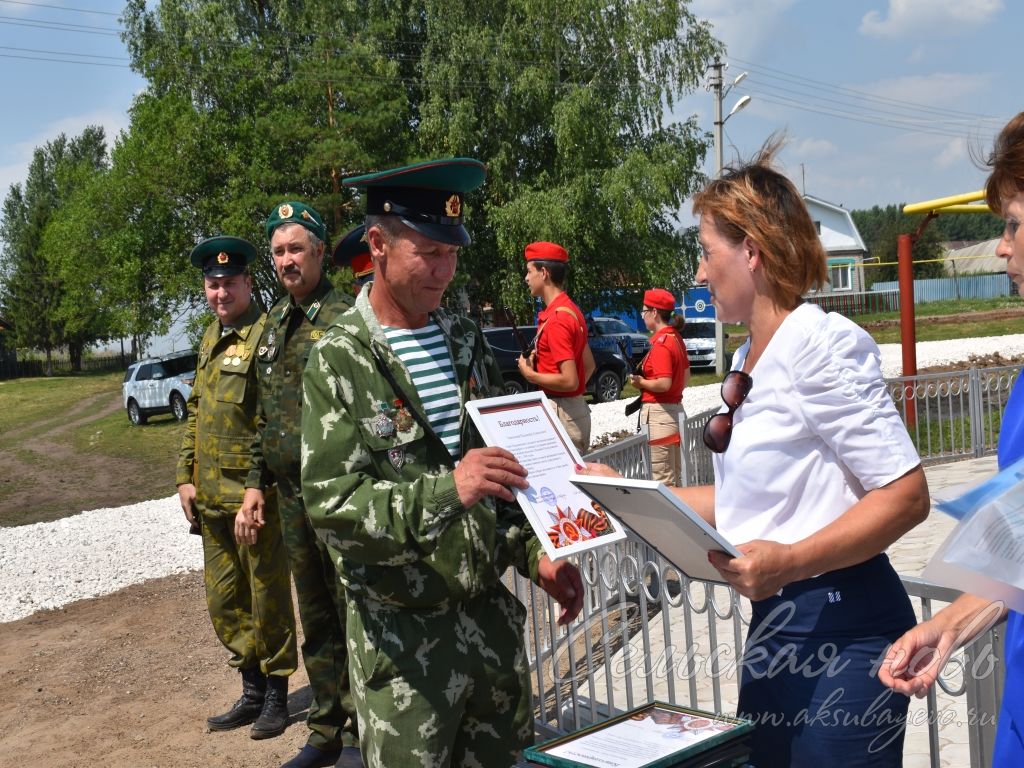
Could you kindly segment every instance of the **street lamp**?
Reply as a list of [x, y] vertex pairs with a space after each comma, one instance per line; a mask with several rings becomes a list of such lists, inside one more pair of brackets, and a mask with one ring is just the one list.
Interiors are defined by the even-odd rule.
[[[737, 101], [727, 115], [723, 119], [722, 106], [724, 100], [734, 87], [744, 80], [748, 75], [747, 71], [742, 72], [727, 86], [723, 87], [723, 71], [726, 65], [717, 60], [711, 67], [712, 71], [709, 87], [714, 91], [715, 99], [715, 113], [714, 130], [716, 161], [715, 178], [720, 177], [724, 165], [723, 156], [723, 126], [728, 119], [748, 105], [751, 100], [751, 95], [744, 95]], [[725, 373], [724, 333], [723, 326], [715, 312], [715, 338], [716, 372], [719, 376]]]

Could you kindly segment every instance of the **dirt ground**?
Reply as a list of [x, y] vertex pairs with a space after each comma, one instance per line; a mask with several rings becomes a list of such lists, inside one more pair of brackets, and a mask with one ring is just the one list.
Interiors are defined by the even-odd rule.
[[289, 702], [290, 725], [282, 737], [261, 741], [250, 740], [247, 728], [221, 733], [206, 732], [205, 717], [225, 710], [240, 694], [240, 676], [226, 665], [227, 654], [216, 640], [205, 607], [201, 574], [193, 573], [146, 582], [105, 597], [86, 600], [0, 626], [0, 767], [93, 767], [258, 768], [279, 766], [304, 744], [308, 733], [304, 723], [310, 695], [302, 665], [291, 679]]
[[[91, 766], [177, 768], [250, 768], [275, 767], [295, 753], [306, 740], [305, 715], [309, 700], [307, 679], [301, 667], [291, 679], [289, 702], [292, 722], [283, 736], [265, 741], [251, 741], [246, 728], [224, 733], [207, 733], [204, 719], [227, 708], [240, 694], [240, 678], [225, 662], [228, 655], [217, 642], [206, 612], [200, 574], [192, 573], [147, 582], [104, 597], [86, 600], [0, 626], [0, 768]], [[21, 449], [38, 451], [75, 468], [73, 481], [55, 482], [53, 476], [32, 477], [11, 450], [0, 449], [0, 459], [10, 471], [3, 474], [33, 489], [23, 500], [29, 504], [33, 493], [66, 500], [69, 509], [83, 509], [82, 499], [91, 499], [90, 508], [129, 503], [131, 475], [123, 466], [113, 472], [103, 459], [69, 455], [70, 449], [51, 440], [63, 430], [111, 412], [120, 402], [84, 402], [66, 414], [62, 426], [45, 434], [10, 435]], [[1010, 363], [995, 356], [974, 365], [997, 365]]]
[[[181, 768], [214, 766], [256, 768], [280, 765], [304, 744], [308, 733], [304, 723], [310, 696], [306, 675], [302, 667], [291, 678], [289, 705], [293, 720], [283, 736], [265, 741], [251, 741], [246, 728], [224, 733], [206, 733], [205, 717], [226, 710], [240, 694], [240, 676], [226, 665], [227, 653], [216, 639], [206, 611], [201, 575], [195, 573], [150, 581], [104, 597], [81, 601], [54, 611], [41, 612], [19, 621], [0, 624], [0, 768], [91, 766]], [[40, 432], [24, 430], [6, 435], [0, 454], [4, 482], [16, 482], [18, 487], [5, 500], [6, 509], [28, 504], [62, 505], [70, 511], [138, 502], [136, 486], [144, 472], [173, 476], [173, 467], [141, 467], [141, 462], [119, 461], [115, 468], [106, 457], [77, 454], [58, 439], [68, 430], [121, 409], [119, 394], [84, 400], [64, 414], [59, 424]], [[19, 460], [18, 450], [45, 455], [47, 462]]]

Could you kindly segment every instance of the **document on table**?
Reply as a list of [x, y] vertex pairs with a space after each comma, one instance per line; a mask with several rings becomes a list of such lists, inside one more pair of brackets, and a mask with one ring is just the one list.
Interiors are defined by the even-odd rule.
[[555, 559], [625, 539], [625, 528], [599, 505], [568, 480], [584, 463], [552, 410], [543, 392], [528, 393], [470, 401], [466, 407], [487, 445], [505, 448], [527, 469], [529, 486], [526, 490], [515, 489], [517, 500], [550, 558]]
[[1015, 610], [1024, 612], [1024, 458], [958, 497], [938, 503], [937, 508], [960, 521], [933, 557], [922, 574], [925, 579], [994, 600], [1002, 601]]

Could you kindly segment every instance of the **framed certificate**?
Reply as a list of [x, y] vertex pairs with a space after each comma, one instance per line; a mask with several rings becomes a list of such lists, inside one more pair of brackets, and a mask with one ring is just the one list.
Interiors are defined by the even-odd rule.
[[548, 555], [552, 560], [624, 539], [626, 535], [624, 528], [597, 502], [568, 481], [583, 461], [551, 408], [543, 392], [529, 392], [514, 395], [474, 400], [467, 404], [467, 411], [488, 445], [506, 448], [527, 469], [530, 486], [524, 490], [515, 489], [516, 498]]
[[742, 554], [714, 528], [690, 508], [663, 484], [657, 481], [580, 475], [572, 475], [570, 481], [621, 521], [663, 557], [692, 579], [724, 583], [721, 574], [708, 562], [707, 553], [717, 549], [738, 558]]
[[653, 702], [581, 730], [526, 749], [524, 757], [533, 763], [560, 768], [663, 768], [696, 765], [740, 765], [750, 756], [744, 741], [754, 727], [749, 721], [658, 702]]

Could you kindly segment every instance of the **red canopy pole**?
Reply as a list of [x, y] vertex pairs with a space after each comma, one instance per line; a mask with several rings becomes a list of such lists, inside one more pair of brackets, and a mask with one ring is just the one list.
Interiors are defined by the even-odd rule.
[[[897, 243], [898, 265], [898, 277], [900, 293], [900, 307], [903, 377], [912, 377], [917, 375], [916, 340], [912, 252], [914, 236], [907, 234], [899, 234]], [[913, 384], [907, 383], [904, 389], [905, 420], [908, 429], [916, 425], [916, 403]]]

